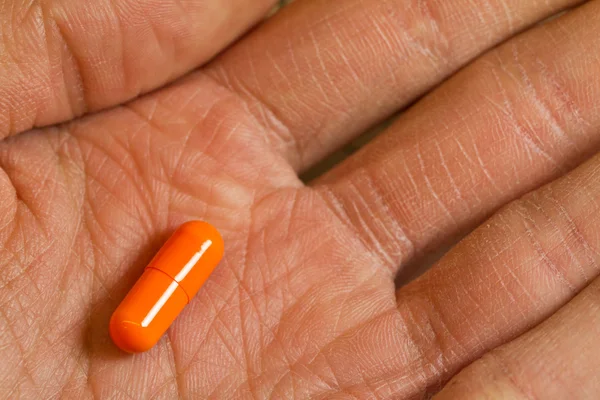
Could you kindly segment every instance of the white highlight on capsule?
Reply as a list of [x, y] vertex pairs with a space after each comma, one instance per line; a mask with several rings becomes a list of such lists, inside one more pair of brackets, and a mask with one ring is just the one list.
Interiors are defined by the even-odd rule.
[[201, 246], [200, 250], [194, 254], [182, 269], [175, 277], [174, 282], [171, 283], [143, 320], [141, 326], [144, 327], [148, 327], [151, 322], [173, 294], [178, 287], [178, 283], [182, 281], [188, 274], [212, 244], [212, 240], [206, 240]]

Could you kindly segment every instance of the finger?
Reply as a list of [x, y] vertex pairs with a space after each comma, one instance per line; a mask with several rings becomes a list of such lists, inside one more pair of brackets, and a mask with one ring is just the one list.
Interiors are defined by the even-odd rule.
[[600, 169], [600, 155], [567, 175], [522, 198], [503, 209], [458, 245], [425, 275], [399, 290], [397, 294], [400, 313], [412, 321], [414, 345], [420, 349], [419, 356], [415, 358], [415, 376], [420, 377], [422, 385], [432, 389], [449, 378], [461, 368], [488, 350], [512, 339], [548, 317], [586, 286], [600, 271], [600, 233], [597, 228], [600, 223], [600, 187], [598, 180]]
[[64, 121], [87, 112], [117, 104], [160, 86], [209, 59], [265, 13], [275, 0], [238, 0], [216, 1], [209, 0], [77, 1], [61, 0], [24, 2], [13, 0], [0, 1], [0, 138], [35, 127]]
[[455, 377], [435, 399], [479, 399], [483, 398], [498, 399], [597, 399], [600, 395], [600, 380], [598, 373], [600, 366], [600, 347], [597, 342], [600, 326], [598, 303], [600, 292], [600, 281], [596, 280], [574, 299], [541, 325], [506, 345], [494, 350], [472, 364]]
[[438, 246], [467, 231], [500, 206], [568, 170], [588, 156], [600, 143], [600, 115], [597, 111], [600, 94], [599, 40], [596, 34], [600, 17], [600, 2], [593, 1], [549, 23], [538, 27], [510, 41], [464, 70], [406, 113], [380, 137], [333, 171], [316, 185], [338, 214], [390, 268], [393, 273], [427, 250]]
[[345, 0], [341, 2], [317, 1], [297, 2], [211, 65], [211, 75], [247, 100], [254, 114], [272, 133], [267, 138], [298, 170], [302, 170], [353, 136], [411, 101], [483, 51], [521, 29], [560, 10], [581, 2], [577, 0], [554, 0], [544, 1], [496, 0], [481, 2], [466, 0], [447, 2], [432, 0], [393, 0], [381, 1]]

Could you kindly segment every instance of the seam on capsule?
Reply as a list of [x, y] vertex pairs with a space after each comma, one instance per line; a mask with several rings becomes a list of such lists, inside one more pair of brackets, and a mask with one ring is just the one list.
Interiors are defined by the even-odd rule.
[[177, 283], [178, 287], [183, 291], [186, 296], [187, 300], [187, 303], [185, 304], [189, 304], [190, 302], [190, 297], [188, 293], [186, 291], [183, 286], [180, 285], [180, 282], [176, 281], [174, 278], [164, 271], [154, 267], [149, 267], [151, 266], [145, 268], [148, 269], [152, 269], [161, 272], [174, 282]]

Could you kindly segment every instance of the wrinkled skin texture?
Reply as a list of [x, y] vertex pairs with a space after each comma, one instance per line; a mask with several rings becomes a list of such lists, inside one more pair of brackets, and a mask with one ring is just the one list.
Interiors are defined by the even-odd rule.
[[[537, 1], [507, 0], [441, 2], [432, 0], [340, 1], [297, 1], [226, 50], [229, 44], [262, 18], [273, 4], [266, 0], [94, 1], [0, 1], [1, 88], [0, 209], [0, 398], [424, 398], [441, 391], [440, 398], [596, 398], [598, 394], [598, 285], [599, 159], [587, 160], [600, 145], [599, 3], [562, 0]], [[107, 328], [110, 315], [165, 239], [180, 223], [194, 218], [209, 221], [222, 232], [227, 250], [220, 266], [155, 348], [144, 354], [124, 355], [110, 341]], [[317, 181], [304, 185], [297, 175], [360, 132], [424, 95], [430, 93], [406, 111], [382, 136]], [[420, 278], [405, 284], [430, 253], [438, 253], [467, 233], [466, 237]], [[581, 7], [542, 25], [532, 25], [567, 8]], [[190, 74], [159, 90], [192, 69]]]

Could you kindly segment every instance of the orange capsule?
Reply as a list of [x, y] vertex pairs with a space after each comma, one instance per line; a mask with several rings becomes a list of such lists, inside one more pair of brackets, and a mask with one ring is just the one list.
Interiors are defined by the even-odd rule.
[[221, 260], [224, 249], [223, 239], [215, 227], [205, 222], [191, 221], [180, 226], [164, 245], [145, 269], [142, 275], [112, 315], [109, 326], [111, 338], [118, 347], [127, 352], [144, 352], [156, 344], [182, 310], [196, 294]]

